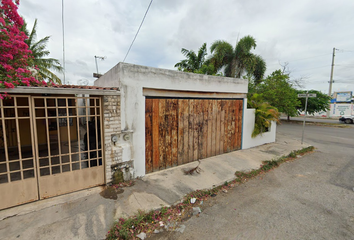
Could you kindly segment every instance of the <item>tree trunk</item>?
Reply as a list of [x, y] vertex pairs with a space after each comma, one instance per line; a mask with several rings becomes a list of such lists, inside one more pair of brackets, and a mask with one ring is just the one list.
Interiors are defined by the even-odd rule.
[[234, 58], [232, 58], [231, 65], [231, 75], [230, 77], [236, 78], [238, 77], [236, 73], [236, 59]]
[[291, 116], [287, 115], [287, 121], [290, 121], [290, 117]]

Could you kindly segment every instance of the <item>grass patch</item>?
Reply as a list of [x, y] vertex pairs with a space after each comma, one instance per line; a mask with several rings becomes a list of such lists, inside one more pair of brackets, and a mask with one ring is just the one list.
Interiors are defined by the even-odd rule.
[[[235, 172], [236, 179], [232, 181], [228, 182], [227, 181], [223, 184], [214, 188], [203, 190], [198, 190], [190, 193], [185, 196], [181, 203], [175, 205], [170, 207], [163, 207], [160, 209], [147, 212], [139, 210], [137, 214], [131, 217], [125, 218], [119, 218], [106, 236], [106, 239], [110, 240], [117, 239], [136, 239], [136, 235], [137, 235], [143, 232], [149, 235], [155, 231], [153, 230], [159, 230], [166, 226], [172, 226], [173, 229], [177, 226], [176, 222], [180, 222], [190, 217], [191, 215], [192, 208], [198, 206], [204, 202], [220, 193], [244, 182], [260, 174], [265, 173], [277, 167], [282, 163], [292, 160], [314, 150], [314, 146], [310, 146], [297, 151], [293, 151], [286, 156], [282, 156], [276, 160], [264, 161], [260, 168], [258, 169], [247, 172]], [[194, 204], [190, 203], [192, 198], [197, 198]]]
[[301, 156], [305, 154], [314, 150], [314, 146], [310, 146], [299, 150], [293, 151], [286, 156], [281, 157], [276, 160], [264, 161], [260, 168], [247, 172], [243, 172], [237, 171], [235, 174], [237, 178], [236, 181], [239, 182], [243, 182], [247, 180], [255, 177], [259, 175], [260, 174], [267, 172], [277, 167], [281, 164], [288, 161], [295, 159], [297, 156]]

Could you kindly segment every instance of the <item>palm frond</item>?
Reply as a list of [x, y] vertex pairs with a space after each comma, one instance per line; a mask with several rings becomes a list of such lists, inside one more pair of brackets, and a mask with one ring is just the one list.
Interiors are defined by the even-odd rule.
[[50, 39], [50, 36], [46, 36], [38, 41], [36, 41], [37, 35], [37, 20], [36, 18], [30, 34], [26, 27], [27, 25], [26, 23], [23, 30], [28, 37], [25, 41], [29, 48], [32, 52], [33, 59], [30, 60], [32, 67], [38, 66], [38, 70], [39, 68], [37, 78], [45, 80], [51, 80], [56, 83], [60, 84], [61, 82], [60, 78], [53, 73], [50, 69], [52, 69], [58, 72], [62, 72], [63, 68], [60, 63], [58, 59], [50, 58], [44, 58], [50, 55], [50, 51], [46, 49], [48, 43]]
[[39, 77], [41, 77], [41, 78], [50, 80], [57, 84], [61, 84], [62, 83], [60, 78], [55, 74], [46, 68], [39, 68], [38, 73]]
[[186, 56], [188, 55], [189, 52], [190, 51], [184, 48], [182, 48], [181, 51], [182, 54]]
[[220, 40], [216, 40], [212, 45], [210, 49], [212, 54], [211, 59], [210, 59], [213, 63], [215, 67], [216, 71], [218, 71], [224, 67], [228, 64], [229, 64], [233, 54], [233, 49], [232, 45], [225, 41]]
[[35, 19], [35, 21], [29, 36], [28, 35], [28, 39], [27, 39], [29, 44], [28, 44], [29, 46], [32, 45], [35, 40], [37, 36], [37, 19]]
[[265, 73], [266, 69], [266, 63], [261, 56], [257, 55], [254, 56], [255, 60], [255, 64], [253, 74], [255, 84], [257, 84], [261, 83]]
[[235, 48], [235, 55], [242, 55], [250, 53], [251, 49], [256, 47], [256, 41], [252, 36], [248, 35], [240, 39], [240, 40], [237, 44]]
[[253, 96], [249, 99], [248, 104], [248, 106], [255, 109], [255, 125], [251, 136], [254, 138], [258, 135], [262, 134], [264, 132], [266, 128], [271, 126], [271, 122], [274, 121], [279, 123], [279, 119], [280, 115], [279, 111], [274, 107], [269, 104], [269, 103], [264, 101], [262, 95], [260, 94], [253, 94]]

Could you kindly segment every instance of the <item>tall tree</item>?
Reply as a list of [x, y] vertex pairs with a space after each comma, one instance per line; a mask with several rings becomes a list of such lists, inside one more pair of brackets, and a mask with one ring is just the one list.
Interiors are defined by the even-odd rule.
[[50, 58], [45, 58], [51, 53], [46, 48], [47, 44], [50, 39], [50, 36], [46, 36], [38, 41], [36, 41], [37, 35], [37, 19], [36, 19], [30, 33], [27, 28], [27, 24], [25, 21], [21, 29], [28, 37], [25, 41], [31, 51], [32, 59], [30, 63], [32, 67], [37, 67], [37, 78], [43, 80], [49, 80], [55, 82], [53, 83], [61, 84], [61, 79], [54, 73], [50, 70], [54, 70], [62, 73], [63, 69], [58, 59]]
[[262, 94], [265, 101], [266, 101], [271, 105], [277, 108], [281, 112], [287, 114], [289, 120], [289, 116], [297, 116], [297, 107], [301, 104], [297, 97], [296, 89], [294, 89], [292, 85], [289, 81], [289, 75], [283, 74], [281, 70], [276, 70], [270, 75], [260, 84], [256, 88], [256, 92]]
[[[309, 114], [313, 114], [317, 112], [325, 111], [329, 110], [331, 97], [328, 96], [328, 95], [316, 90], [309, 90], [308, 93], [316, 94], [316, 98], [308, 98], [307, 109], [307, 113]], [[300, 98], [300, 104], [297, 108], [299, 112], [305, 111], [305, 98]], [[307, 92], [308, 91], [302, 90], [297, 90], [297, 94], [303, 94]]]
[[205, 56], [207, 55], [207, 50], [206, 43], [204, 43], [199, 49], [197, 54], [192, 50], [188, 50], [184, 48], [182, 48], [181, 53], [187, 58], [183, 60], [174, 65], [176, 66], [173, 67], [177, 67], [179, 71], [190, 72], [195, 72], [201, 69], [203, 65], [205, 60]]
[[224, 75], [228, 77], [234, 77], [239, 78], [244, 75], [247, 75], [254, 78], [255, 83], [260, 83], [263, 77], [266, 70], [266, 64], [262, 57], [251, 52], [252, 49], [255, 49], [256, 45], [256, 40], [251, 36], [244, 36], [236, 45], [233, 49], [232, 45], [225, 41], [219, 40], [213, 43], [210, 49], [213, 55], [210, 59], [214, 66], [216, 71], [224, 70]]

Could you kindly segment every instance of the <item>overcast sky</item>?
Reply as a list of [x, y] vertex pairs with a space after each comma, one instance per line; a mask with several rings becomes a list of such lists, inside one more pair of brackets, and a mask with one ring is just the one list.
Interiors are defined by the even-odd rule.
[[[180, 51], [183, 48], [197, 50], [206, 41], [208, 49], [215, 40], [226, 40], [234, 45], [238, 39], [250, 34], [257, 40], [257, 47], [253, 52], [262, 56], [267, 64], [267, 75], [277, 69], [281, 68], [280, 64], [287, 62], [293, 79], [303, 78], [304, 89], [315, 89], [328, 93], [333, 46], [337, 49], [335, 59], [333, 91], [343, 91], [354, 90], [354, 0], [291, 0], [218, 0], [154, 0], [138, 36], [126, 60], [128, 63], [175, 70], [174, 65], [184, 58]], [[94, 80], [92, 74], [96, 69], [94, 56], [106, 56], [105, 61], [98, 60], [99, 73], [104, 73], [123, 60], [151, 0], [64, 0], [65, 41], [66, 63], [66, 80], [71, 84], [82, 83], [82, 79], [87, 80], [91, 86]], [[62, 61], [63, 42], [62, 37], [62, 2], [58, 0], [21, 0], [19, 12], [32, 28], [34, 20], [38, 18], [38, 39], [47, 36], [52, 36], [48, 45], [52, 57]]]

